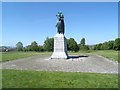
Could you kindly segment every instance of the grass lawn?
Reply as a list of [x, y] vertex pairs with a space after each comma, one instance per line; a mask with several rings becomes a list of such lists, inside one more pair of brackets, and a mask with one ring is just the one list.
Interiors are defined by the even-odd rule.
[[114, 61], [116, 61], [120, 62], [120, 61], [118, 57], [118, 51], [112, 50], [99, 50], [95, 51], [92, 51], [91, 53], [100, 55], [110, 59]]
[[37, 55], [48, 55], [52, 53], [50, 52], [19, 52], [15, 51], [17, 52], [6, 52], [2, 53], [2, 60], [3, 62], [6, 61], [18, 59], [32, 56]]
[[83, 54], [81, 55], [91, 54], [95, 54], [100, 55], [109, 59], [111, 59], [111, 60], [120, 62], [120, 59], [119, 61], [120, 56], [120, 52], [119, 54], [119, 58], [118, 57], [118, 51], [112, 50], [87, 50], [89, 51], [85, 51], [73, 52], [68, 52], [70, 56], [71, 55], [79, 55]]
[[[92, 54], [97, 54], [105, 57], [110, 59], [114, 61], [119, 61], [120, 63], [120, 60], [118, 58], [118, 51], [112, 50], [94, 50], [96, 51], [92, 50], [87, 50], [89, 51], [85, 51], [73, 52], [68, 52], [69, 55], [79, 55], [83, 54], [81, 55]], [[53, 53], [51, 52], [4, 52], [6, 53], [2, 53], [2, 60], [3, 62], [6, 61], [18, 59], [32, 56], [37, 55], [50, 55]], [[1, 59], [1, 55], [0, 53], [0, 57]]]
[[[32, 71], [10, 70], [4, 69], [2, 75], [3, 73], [3, 79], [2, 77], [3, 83], [2, 82], [3, 88], [44, 88], [42, 87], [49, 88], [110, 88], [117, 88], [118, 86], [118, 79], [117, 75], [109, 74], [100, 74], [90, 73], [86, 73], [62, 72], [56, 72], [38, 71]], [[7, 53], [2, 53], [2, 60], [5, 61], [14, 60], [16, 59], [28, 57], [36, 55], [50, 55], [53, 53], [51, 52], [5, 52]], [[101, 50], [97, 51], [82, 51], [75, 53], [71, 52], [67, 52], [70, 54], [68, 55], [73, 55], [90, 54], [98, 54], [111, 59], [112, 57], [112, 60], [118, 61], [118, 52], [113, 50]]]
[[0, 51], [0, 61], [2, 61], [2, 53]]
[[67, 72], [55, 72], [39, 71], [28, 71], [14, 70], [4, 69], [2, 75], [3, 73], [3, 79], [2, 77], [3, 84], [2, 82], [3, 88], [117, 88], [118, 86], [118, 77], [117, 75], [109, 74], [101, 74], [89, 73]]

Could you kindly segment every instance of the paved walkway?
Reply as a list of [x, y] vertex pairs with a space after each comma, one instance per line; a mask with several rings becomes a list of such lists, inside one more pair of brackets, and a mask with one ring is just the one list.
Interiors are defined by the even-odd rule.
[[46, 71], [57, 71], [74, 72], [86, 72], [103, 73], [118, 73], [118, 63], [116, 62], [114, 62], [105, 58], [101, 56], [95, 55], [91, 55], [91, 54], [87, 56], [72, 56], [68, 59], [50, 59], [50, 56], [35, 56], [22, 59], [14, 60], [15, 61], [10, 61], [2, 63], [2, 68], [5, 69], [12, 69], [25, 70], [29, 70]]

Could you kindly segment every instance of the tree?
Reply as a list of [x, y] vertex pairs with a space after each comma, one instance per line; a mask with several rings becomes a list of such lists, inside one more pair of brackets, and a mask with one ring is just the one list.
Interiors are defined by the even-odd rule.
[[97, 44], [92, 47], [94, 48], [92, 49], [97, 50]]
[[33, 51], [39, 51], [37, 42], [35, 41], [33, 41], [30, 46], [30, 50]]
[[32, 51], [31, 46], [32, 45], [29, 45], [25, 47], [25, 51]]
[[44, 42], [44, 50], [49, 51], [53, 51], [54, 43], [54, 38], [50, 38], [48, 36]]
[[94, 46], [94, 50], [101, 50], [102, 43], [100, 43], [95, 45]]
[[120, 50], [120, 38], [116, 38], [118, 39], [115, 39], [114, 46], [115, 51], [116, 50]]
[[89, 50], [89, 46], [88, 45], [84, 45], [84, 46], [80, 44], [79, 45], [79, 50]]
[[108, 41], [108, 47], [109, 51], [111, 49], [113, 49], [114, 45], [114, 41]]
[[84, 48], [84, 50], [89, 50], [89, 46], [87, 45], [85, 45]]
[[40, 45], [38, 47], [39, 51], [44, 51], [44, 47]]
[[101, 46], [101, 49], [104, 50], [108, 50], [109, 49], [108, 44], [108, 42], [104, 42]]
[[94, 45], [94, 50], [111, 50], [115, 49], [116, 50], [120, 50], [120, 38], [116, 38], [115, 41], [113, 40], [107, 42], [101, 43]]
[[80, 42], [80, 45], [84, 46], [85, 44], [85, 38], [82, 38]]
[[85, 38], [82, 38], [79, 45], [79, 50], [89, 50], [89, 46], [87, 45], [85, 45]]
[[22, 42], [18, 42], [16, 45], [17, 50], [19, 51], [23, 51], [23, 46]]
[[67, 49], [71, 51], [75, 51], [75, 52], [79, 50], [79, 48], [75, 40], [73, 39], [75, 38], [69, 38], [71, 39], [67, 39]]

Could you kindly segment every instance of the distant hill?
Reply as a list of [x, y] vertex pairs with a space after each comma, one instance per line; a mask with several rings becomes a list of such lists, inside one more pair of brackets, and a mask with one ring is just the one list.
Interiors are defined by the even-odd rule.
[[17, 49], [15, 47], [5, 46], [0, 46], [0, 52], [6, 52], [11, 51], [15, 51]]
[[89, 49], [93, 49], [94, 47], [94, 45], [89, 45]]

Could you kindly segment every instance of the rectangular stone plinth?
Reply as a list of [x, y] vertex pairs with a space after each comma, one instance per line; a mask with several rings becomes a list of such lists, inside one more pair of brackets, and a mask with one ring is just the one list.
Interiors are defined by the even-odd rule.
[[51, 57], [52, 58], [60, 58], [58, 59], [63, 58], [65, 59], [68, 58], [67, 49], [67, 44], [65, 36], [62, 34], [56, 34], [54, 38], [54, 51]]
[[52, 56], [50, 57], [53, 59], [67, 59], [68, 58], [67, 53], [63, 52], [53, 52]]

